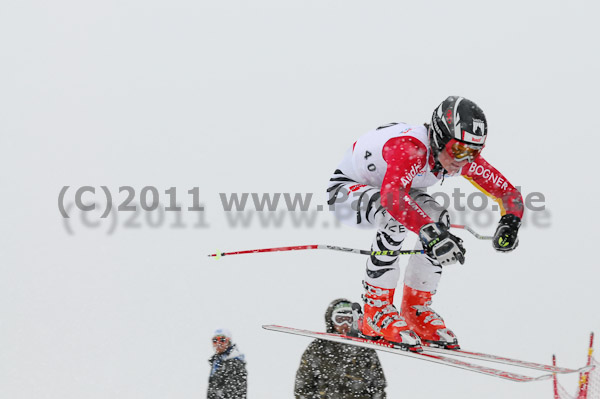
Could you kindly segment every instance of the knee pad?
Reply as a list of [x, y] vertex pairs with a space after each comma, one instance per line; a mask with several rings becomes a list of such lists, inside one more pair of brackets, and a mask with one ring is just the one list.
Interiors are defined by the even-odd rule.
[[[386, 235], [391, 238], [391, 240], [397, 243], [401, 242], [405, 239], [406, 235], [406, 228], [399, 222], [390, 215], [385, 209], [382, 209], [376, 214], [375, 223], [378, 229], [378, 233], [385, 236]], [[393, 245], [397, 245], [399, 244], [390, 243]]]

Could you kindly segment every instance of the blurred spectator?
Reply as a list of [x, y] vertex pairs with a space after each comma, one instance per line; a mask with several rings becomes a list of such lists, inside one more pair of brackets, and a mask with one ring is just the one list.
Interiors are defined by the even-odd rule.
[[[385, 388], [387, 384], [377, 355], [375, 350], [320, 339], [316, 339], [308, 347], [302, 357], [295, 381], [295, 399], [382, 399], [386, 398]], [[326, 331], [330, 333], [345, 334], [349, 333], [352, 321], [352, 303], [346, 299], [335, 299], [329, 306], [325, 314]]]
[[217, 329], [214, 334], [212, 340], [215, 353], [209, 360], [211, 367], [207, 398], [210, 399], [245, 399], [247, 394], [247, 378], [246, 363], [243, 355], [232, 342], [232, 336], [230, 331], [225, 329]]

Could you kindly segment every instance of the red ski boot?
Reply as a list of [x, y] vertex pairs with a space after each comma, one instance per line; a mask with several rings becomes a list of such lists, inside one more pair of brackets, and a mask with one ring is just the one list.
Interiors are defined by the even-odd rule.
[[423, 344], [427, 346], [449, 349], [460, 349], [457, 338], [451, 330], [447, 328], [442, 318], [434, 310], [430, 308], [433, 293], [429, 292], [416, 290], [404, 285], [402, 305], [401, 306], [402, 315], [412, 330], [420, 337]]
[[419, 337], [411, 330], [406, 322], [401, 316], [393, 304], [394, 289], [384, 289], [376, 287], [364, 282], [364, 286], [367, 292], [363, 295], [364, 305], [364, 312], [362, 321], [359, 325], [361, 334], [367, 338], [376, 340], [382, 338], [395, 344], [405, 350], [416, 351], [422, 351], [421, 344]]

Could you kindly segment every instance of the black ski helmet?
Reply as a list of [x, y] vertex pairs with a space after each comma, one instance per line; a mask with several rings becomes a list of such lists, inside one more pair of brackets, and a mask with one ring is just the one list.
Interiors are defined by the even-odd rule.
[[429, 136], [430, 145], [436, 160], [439, 154], [450, 140], [455, 139], [470, 146], [483, 148], [487, 135], [487, 122], [483, 111], [473, 102], [463, 97], [457, 96], [450, 96], [445, 100], [434, 110], [431, 121]]

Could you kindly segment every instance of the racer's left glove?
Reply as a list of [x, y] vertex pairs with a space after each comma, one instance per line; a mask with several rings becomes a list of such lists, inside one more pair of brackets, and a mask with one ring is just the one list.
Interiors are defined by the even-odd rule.
[[517, 235], [521, 224], [521, 219], [515, 215], [509, 214], [505, 214], [500, 220], [492, 241], [494, 249], [500, 252], [509, 252], [513, 250], [518, 246], [519, 240]]

